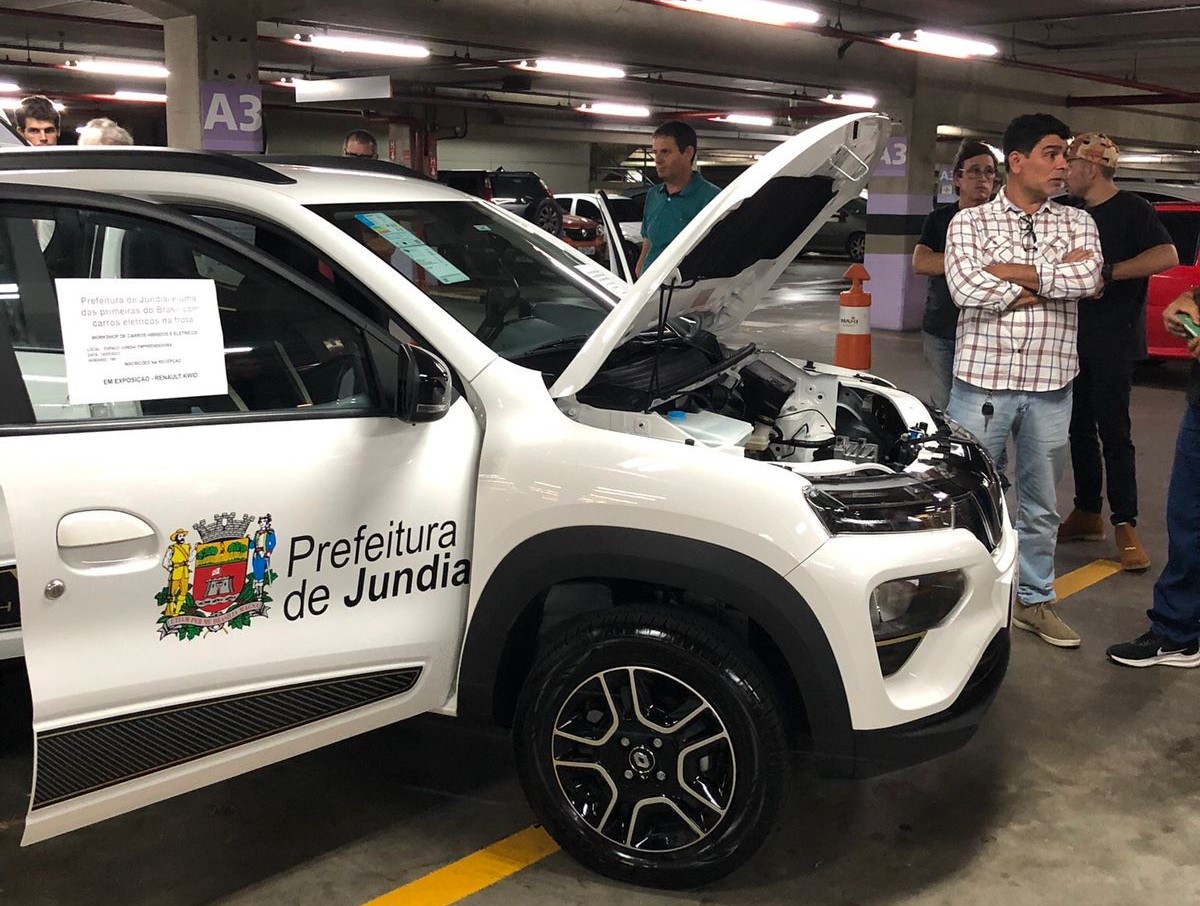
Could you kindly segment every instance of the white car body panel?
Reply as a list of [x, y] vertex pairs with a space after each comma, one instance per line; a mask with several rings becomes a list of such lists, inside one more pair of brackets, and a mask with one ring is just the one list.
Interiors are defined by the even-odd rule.
[[[0, 171], [0, 183], [65, 186], [252, 216], [287, 229], [353, 274], [446, 361], [466, 390], [442, 420], [417, 426], [380, 416], [279, 419], [160, 427], [12, 432], [0, 438], [0, 564], [19, 562], [27, 659], [38, 733], [299, 683], [418, 665], [421, 679], [404, 694], [30, 811], [26, 844], [426, 711], [455, 714], [462, 655], [487, 580], [521, 543], [553, 530], [589, 526], [642, 530], [702, 542], [744, 555], [788, 582], [810, 606], [838, 663], [854, 730], [884, 729], [936, 714], [954, 704], [991, 640], [1006, 627], [1016, 567], [1016, 536], [1004, 513], [1003, 539], [993, 553], [965, 529], [832, 537], [804, 495], [816, 480], [861, 466], [841, 459], [785, 465], [748, 458], [740, 447], [692, 443], [660, 414], [597, 409], [575, 399], [616, 347], [657, 320], [656, 295], [691, 248], [774, 177], [840, 172], [828, 209], [857, 192], [887, 121], [875, 114], [854, 114], [813, 128], [765, 157], [694, 221], [633, 287], [598, 277], [589, 258], [571, 251], [614, 308], [548, 391], [542, 374], [499, 357], [414, 285], [307, 205], [364, 205], [432, 201], [485, 205], [442, 186], [416, 179], [276, 164], [298, 184], [273, 185], [210, 175], [129, 170]], [[169, 579], [170, 533], [225, 512], [271, 514], [279, 539], [271, 611], [245, 628], [193, 643], [158, 636], [156, 594]], [[453, 562], [467, 561], [471, 581], [394, 600], [351, 602], [361, 568], [375, 575], [374, 564], [333, 565], [337, 542], [403, 520], [409, 525], [454, 522]], [[898, 674], [882, 676], [870, 620], [869, 595], [881, 581], [953, 569], [962, 569], [969, 582], [964, 599], [924, 640]], [[737, 322], [774, 280], [784, 253], [719, 286], [675, 295], [680, 309], [717, 330]], [[839, 386], [868, 390], [889, 402], [905, 425], [933, 424], [933, 415], [911, 395], [843, 369], [788, 362], [784, 370], [824, 389], [830, 428]], [[330, 595], [306, 611], [288, 610], [289, 594], [310, 593], [319, 582]], [[393, 570], [443, 551], [427, 547], [387, 561]], [[0, 632], [0, 657], [21, 652], [21, 632]], [[67, 405], [60, 388], [46, 386], [39, 405]], [[536, 226], [500, 211], [517, 228], [545, 239]], [[43, 593], [55, 578], [67, 587], [57, 600]], [[294, 544], [310, 535], [315, 550], [302, 557]], [[54, 355], [37, 372], [54, 377]], [[823, 217], [793, 242], [799, 248]]]

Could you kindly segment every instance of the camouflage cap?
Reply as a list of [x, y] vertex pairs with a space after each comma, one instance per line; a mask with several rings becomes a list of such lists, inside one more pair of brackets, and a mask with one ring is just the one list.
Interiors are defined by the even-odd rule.
[[1066, 155], [1067, 160], [1082, 159], [1106, 167], [1113, 169], [1117, 168], [1119, 158], [1117, 146], [1109, 137], [1101, 133], [1084, 133], [1075, 137], [1069, 146]]

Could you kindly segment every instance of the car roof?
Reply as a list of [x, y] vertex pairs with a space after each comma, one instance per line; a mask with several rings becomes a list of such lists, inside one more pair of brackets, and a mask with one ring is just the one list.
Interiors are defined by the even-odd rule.
[[98, 148], [12, 149], [0, 150], [0, 182], [72, 186], [78, 188], [133, 195], [176, 195], [214, 199], [251, 197], [262, 192], [287, 196], [294, 202], [305, 205], [424, 201], [462, 201], [470, 197], [417, 174], [409, 175], [404, 168], [365, 168], [339, 165], [339, 158], [328, 158], [328, 165], [273, 163], [230, 155], [156, 148]]

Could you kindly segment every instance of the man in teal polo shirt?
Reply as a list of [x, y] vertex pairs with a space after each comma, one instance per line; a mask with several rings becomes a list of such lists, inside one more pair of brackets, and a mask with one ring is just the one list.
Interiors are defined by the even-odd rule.
[[655, 131], [652, 144], [657, 174], [663, 182], [646, 193], [642, 231], [645, 240], [636, 270], [638, 277], [699, 212], [706, 205], [719, 194], [720, 189], [693, 171], [698, 148], [696, 132], [691, 126], [679, 121], [667, 121]]

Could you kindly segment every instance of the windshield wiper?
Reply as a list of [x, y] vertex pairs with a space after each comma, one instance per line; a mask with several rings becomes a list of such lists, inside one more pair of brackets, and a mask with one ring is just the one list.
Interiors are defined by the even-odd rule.
[[580, 335], [562, 338], [558, 340], [548, 342], [523, 351], [516, 355], [517, 358], [524, 358], [539, 353], [579, 345], [590, 337], [590, 334]]

